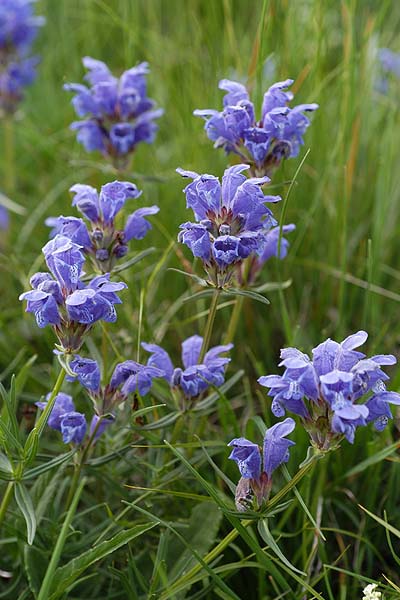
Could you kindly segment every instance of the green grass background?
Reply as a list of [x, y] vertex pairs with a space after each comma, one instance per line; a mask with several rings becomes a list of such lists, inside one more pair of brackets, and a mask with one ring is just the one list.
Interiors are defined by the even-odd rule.
[[[17, 296], [27, 288], [29, 275], [41, 268], [40, 250], [49, 233], [43, 222], [48, 215], [73, 214], [68, 188], [76, 182], [98, 186], [117, 177], [96, 154], [86, 155], [68, 128], [75, 115], [62, 83], [83, 81], [82, 57], [86, 55], [105, 61], [116, 74], [143, 60], [150, 62], [149, 93], [165, 111], [154, 145], [138, 147], [129, 176], [144, 190], [142, 202], [161, 206], [152, 233], [135, 247], [154, 246], [155, 252], [125, 277], [129, 285], [117, 323], [108, 330], [124, 358], [136, 358], [138, 339], [162, 342], [178, 361], [180, 340], [203, 330], [208, 300], [183, 303], [188, 281], [166, 267], [184, 268], [190, 253], [175, 244], [178, 225], [189, 218], [182, 192], [183, 182], [175, 172], [176, 166], [221, 176], [230, 160], [205, 137], [202, 121], [191, 114], [195, 108], [218, 108], [223, 104], [217, 81], [226, 77], [248, 83], [259, 110], [263, 93], [273, 82], [293, 77], [296, 103], [319, 102], [300, 157], [288, 161], [273, 179], [274, 192], [284, 196], [306, 150], [311, 149], [289, 195], [285, 222], [296, 223], [287, 260], [266, 264], [260, 282], [292, 281], [281, 298], [276, 291], [269, 292], [270, 307], [246, 301], [238, 327], [229, 375], [244, 367], [245, 376], [212, 419], [197, 434], [224, 443], [243, 429], [254, 413], [271, 423], [267, 401], [255, 382], [258, 375], [276, 371], [280, 346], [290, 343], [308, 351], [328, 336], [339, 340], [362, 327], [369, 332], [368, 353], [398, 353], [400, 282], [399, 235], [400, 230], [399, 81], [390, 75], [387, 95], [378, 92], [376, 82], [381, 74], [376, 49], [386, 46], [399, 51], [400, 3], [386, 0], [146, 0], [38, 0], [37, 11], [48, 19], [34, 46], [42, 58], [35, 84], [27, 92], [19, 120], [14, 121], [14, 161], [7, 162], [3, 135], [0, 159], [4, 192], [25, 209], [25, 215], [12, 215], [11, 231], [2, 235], [0, 265], [0, 370], [5, 381], [34, 354], [38, 357], [29, 371], [21, 400], [30, 403], [49, 390], [54, 377], [51, 331], [38, 330], [30, 315], [25, 315]], [[318, 485], [323, 489], [325, 526], [333, 530], [320, 553], [320, 560], [365, 577], [379, 577], [383, 570], [399, 584], [395, 559], [390, 553], [383, 528], [366, 519], [357, 502], [380, 514], [386, 508], [391, 522], [399, 527], [398, 489], [400, 475], [398, 461], [382, 462], [351, 478], [342, 477], [351, 468], [398, 438], [398, 420], [380, 437], [370, 430], [358, 432], [355, 448], [344, 447], [332, 457]], [[304, 516], [292, 510], [276, 526], [291, 562], [304, 569], [312, 537]], [[138, 463], [136, 454], [97, 474], [97, 502], [106, 494], [114, 511], [121, 497], [133, 498], [122, 486]], [[282, 590], [274, 590], [264, 570], [249, 567], [241, 576], [238, 568], [229, 571], [230, 586], [243, 598], [278, 598]], [[359, 578], [330, 571], [319, 585], [328, 598], [361, 598]], [[74, 597], [130, 597], [118, 594], [117, 575], [106, 567], [96, 584], [81, 584]], [[138, 468], [150, 488], [166, 476], [163, 460], [155, 450]], [[150, 509], [178, 520], [189, 515], [189, 503], [179, 515], [180, 501], [156, 496]], [[217, 344], [227, 327], [232, 305], [220, 309], [212, 340]], [[292, 468], [303, 459], [307, 442], [298, 430]], [[50, 548], [59, 514], [54, 507], [48, 530], [40, 542]], [[86, 351], [98, 356], [101, 336], [95, 333]], [[317, 511], [318, 504], [309, 485], [305, 500]], [[97, 528], [106, 513], [98, 509], [90, 517]], [[400, 386], [400, 370], [392, 367], [393, 390]], [[153, 560], [158, 547], [153, 532], [148, 556]], [[10, 562], [17, 565], [20, 555], [13, 545]], [[233, 548], [230, 556], [245, 556], [243, 548]], [[226, 463], [225, 449], [220, 450], [220, 460]], [[293, 597], [303, 598], [300, 585]], [[228, 466], [233, 480], [237, 476], [233, 466]], [[68, 551], [72, 557], [78, 550], [72, 545]], [[119, 440], [106, 440], [113, 449]], [[172, 475], [171, 483], [184, 475]], [[274, 65], [274, 73], [263, 65]], [[10, 184], [14, 169], [15, 186]]]

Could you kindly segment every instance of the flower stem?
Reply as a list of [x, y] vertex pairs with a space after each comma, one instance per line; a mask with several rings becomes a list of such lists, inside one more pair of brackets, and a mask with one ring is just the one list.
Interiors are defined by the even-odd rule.
[[35, 428], [37, 429], [38, 437], [42, 434], [45, 427], [52, 411], [58, 394], [59, 393], [65, 378], [66, 374], [65, 370], [62, 368], [59, 374], [49, 399], [40, 417], [37, 422]]
[[74, 495], [73, 500], [66, 516], [63, 524], [49, 563], [38, 595], [36, 600], [48, 600], [52, 585], [56, 586], [57, 584], [54, 580], [54, 573], [58, 565], [65, 542], [68, 535], [69, 529], [76, 510], [81, 493], [85, 484], [85, 480], [82, 481], [78, 489]]
[[[60, 390], [66, 374], [63, 368], [59, 374], [56, 382], [48, 402], [35, 427], [36, 428], [38, 437], [41, 435], [47, 422], [55, 402], [55, 399]], [[0, 528], [7, 512], [7, 509], [11, 499], [15, 483], [15, 481], [10, 481], [7, 487], [0, 506]], [[15, 473], [16, 480], [21, 478], [23, 473], [23, 463], [20, 464]]]
[[74, 474], [72, 480], [67, 499], [66, 506], [66, 510], [68, 510], [74, 497], [79, 483], [82, 470], [84, 464], [90, 448], [91, 447], [101, 423], [103, 416], [100, 416], [87, 443], [82, 452], [81, 458], [78, 464], [75, 464]]
[[238, 324], [244, 301], [244, 296], [240, 296], [236, 298], [235, 305], [231, 314], [231, 315], [226, 335], [225, 336], [223, 342], [225, 344], [231, 343], [234, 339], [236, 332]]
[[13, 490], [15, 482], [11, 480], [8, 484], [4, 495], [0, 506], [0, 527], [4, 519], [9, 504], [13, 493]]
[[[294, 476], [291, 481], [286, 484], [271, 500], [267, 502], [266, 509], [268, 511], [273, 507], [278, 504], [287, 493], [307, 474], [315, 462], [311, 461], [303, 466]], [[208, 564], [216, 559], [225, 549], [225, 548], [239, 536], [239, 529], [234, 529], [224, 538], [203, 558], [203, 562]], [[175, 593], [175, 590], [181, 589], [181, 585], [185, 582], [189, 585], [192, 578], [203, 569], [202, 563], [198, 563], [174, 583], [167, 593], [160, 596], [159, 600], [167, 600], [170, 596], [165, 594]], [[255, 522], [254, 519], [240, 521], [243, 527], [247, 527]]]
[[208, 318], [204, 332], [203, 341], [198, 361], [200, 365], [201, 364], [208, 349], [210, 342], [211, 336], [216, 314], [218, 303], [219, 296], [221, 292], [220, 288], [215, 288], [212, 299], [209, 311]]

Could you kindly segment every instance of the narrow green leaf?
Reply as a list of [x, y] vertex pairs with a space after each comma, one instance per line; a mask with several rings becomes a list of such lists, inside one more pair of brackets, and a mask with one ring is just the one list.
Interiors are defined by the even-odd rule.
[[150, 247], [138, 253], [134, 256], [120, 265], [113, 268], [113, 273], [120, 273], [124, 271], [130, 267], [136, 264], [142, 260], [147, 256], [155, 252], [155, 247]]
[[32, 544], [35, 536], [36, 528], [36, 518], [32, 501], [28, 491], [25, 486], [25, 485], [20, 482], [16, 482], [14, 487], [14, 491], [15, 499], [24, 517], [26, 522], [27, 532], [27, 541], [30, 546]]
[[168, 270], [176, 272], [192, 279], [199, 285], [203, 287], [207, 287], [209, 286], [208, 282], [204, 279], [192, 273], [189, 273], [185, 271], [176, 268], [170, 267]]
[[176, 555], [172, 556], [169, 551], [169, 558], [172, 558], [172, 567], [169, 571], [169, 580], [175, 580], [185, 572], [196, 564], [197, 561], [193, 555], [193, 549], [201, 556], [207, 553], [216, 538], [222, 518], [222, 514], [215, 503], [209, 501], [197, 505], [193, 508], [189, 523], [189, 528], [184, 532], [184, 537], [190, 545], [190, 549], [183, 549], [180, 543], [175, 549]]
[[[8, 394], [4, 387], [0, 382], [0, 393], [4, 403], [4, 407], [3, 414], [7, 415], [8, 426], [9, 430], [13, 437], [17, 440], [19, 445], [20, 434], [17, 420], [16, 415], [17, 404], [16, 400], [15, 377], [14, 375], [11, 380], [10, 390]], [[6, 428], [7, 425], [5, 421]]]
[[212, 296], [214, 293], [214, 289], [216, 288], [210, 288], [195, 293], [183, 299], [183, 303], [187, 303], [187, 302], [195, 300], [200, 300], [200, 299]]
[[288, 288], [290, 287], [292, 283], [292, 279], [288, 279], [288, 280], [281, 282], [268, 282], [261, 285], [253, 289], [254, 292], [261, 293], [271, 291], [283, 290]]
[[235, 288], [223, 289], [223, 295], [236, 296], [242, 296], [247, 297], [251, 299], [256, 300], [262, 303], [269, 305], [270, 301], [265, 297], [255, 291], [238, 289]]
[[72, 449], [72, 450], [53, 459], [43, 464], [28, 470], [23, 473], [22, 479], [25, 480], [33, 479], [46, 472], [62, 464], [67, 461], [76, 453], [76, 449]]
[[400, 530], [391, 525], [386, 521], [368, 510], [366, 508], [359, 504], [358, 506], [366, 513], [372, 518], [380, 524], [387, 530], [397, 537], [400, 538]]
[[284, 555], [275, 541], [268, 527], [268, 519], [263, 519], [258, 522], [258, 530], [262, 538], [265, 542], [284, 564], [293, 571], [301, 575], [306, 576], [307, 574], [299, 570], [291, 564], [289, 560]]
[[66, 591], [71, 589], [71, 587], [79, 576], [94, 563], [112, 553], [157, 525], [157, 521], [138, 525], [118, 533], [112, 538], [103, 542], [78, 556], [59, 568], [54, 572], [52, 591], [48, 600], [55, 600], [63, 596]]

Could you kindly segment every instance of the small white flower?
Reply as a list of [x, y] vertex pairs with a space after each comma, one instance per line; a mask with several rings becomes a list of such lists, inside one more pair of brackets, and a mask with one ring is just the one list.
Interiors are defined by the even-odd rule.
[[375, 584], [370, 584], [365, 587], [363, 591], [364, 596], [363, 596], [362, 600], [381, 600], [382, 598], [382, 593], [376, 590], [378, 586], [378, 585], [374, 583]]

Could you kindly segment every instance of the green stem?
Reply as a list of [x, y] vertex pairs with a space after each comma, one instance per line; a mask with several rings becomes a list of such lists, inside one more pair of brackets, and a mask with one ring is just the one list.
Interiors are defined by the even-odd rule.
[[37, 597], [37, 600], [48, 600], [52, 585], [56, 586], [56, 582], [54, 580], [54, 573], [58, 565], [61, 555], [69, 530], [72, 520], [76, 510], [79, 499], [86, 481], [83, 478], [74, 496], [70, 507], [66, 516], [59, 536], [53, 551], [51, 557], [41, 588]]
[[[56, 397], [60, 390], [66, 374], [63, 368], [59, 374], [57, 380], [47, 404], [36, 425], [37, 433], [39, 437], [43, 431], [55, 402]], [[12, 496], [15, 481], [10, 481], [8, 485], [0, 506], [0, 528], [2, 524], [9, 504]], [[23, 473], [23, 467], [21, 463], [15, 474], [17, 479], [21, 478]]]
[[65, 370], [61, 369], [52, 392], [48, 401], [42, 413], [35, 426], [39, 437], [42, 434], [45, 427], [52, 411], [58, 394], [59, 393], [65, 378], [66, 374]]
[[68, 495], [66, 505], [66, 510], [68, 510], [71, 505], [73, 499], [75, 495], [76, 491], [80, 478], [82, 470], [84, 464], [90, 448], [91, 447], [101, 423], [103, 416], [100, 416], [92, 433], [89, 438], [88, 442], [82, 452], [81, 458], [79, 462], [75, 467], [70, 489]]
[[11, 499], [13, 494], [13, 490], [15, 482], [11, 480], [8, 484], [4, 495], [0, 506], [0, 526], [1, 526], [8, 508]]
[[4, 122], [4, 182], [6, 193], [12, 195], [15, 188], [15, 154], [14, 135], [13, 118], [6, 118]]
[[200, 364], [201, 364], [208, 349], [210, 342], [211, 336], [216, 314], [218, 303], [219, 296], [221, 292], [220, 288], [215, 288], [210, 307], [207, 321], [203, 338], [203, 341], [198, 362]]
[[244, 296], [240, 296], [236, 298], [235, 305], [231, 314], [226, 335], [225, 335], [223, 343], [226, 344], [231, 343], [234, 339], [236, 332], [238, 324], [244, 301]]
[[[315, 462], [311, 461], [301, 468], [294, 476], [291, 481], [286, 484], [266, 505], [266, 511], [268, 511], [281, 501], [282, 498], [307, 474]], [[203, 558], [204, 563], [208, 564], [213, 561], [224, 551], [226, 547], [238, 537], [240, 533], [237, 529], [234, 529]], [[185, 581], [190, 581], [203, 568], [202, 564], [198, 563], [182, 577], [175, 582], [173, 586], [169, 589], [168, 594], [172, 593], [177, 588]], [[241, 523], [243, 527], [247, 527], [255, 521], [252, 519], [250, 520], [243, 520]], [[166, 600], [171, 596], [164, 594], [160, 596], [159, 600]]]

